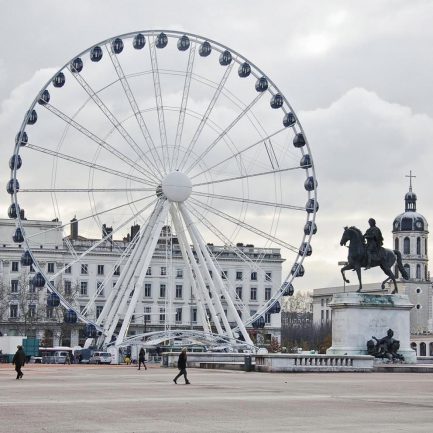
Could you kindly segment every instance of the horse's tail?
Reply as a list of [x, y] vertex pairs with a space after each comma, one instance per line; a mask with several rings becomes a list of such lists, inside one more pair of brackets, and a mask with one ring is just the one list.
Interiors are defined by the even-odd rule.
[[397, 265], [400, 272], [402, 276], [405, 280], [409, 280], [409, 276], [407, 272], [403, 266], [401, 253], [397, 250], [394, 250], [397, 260]]

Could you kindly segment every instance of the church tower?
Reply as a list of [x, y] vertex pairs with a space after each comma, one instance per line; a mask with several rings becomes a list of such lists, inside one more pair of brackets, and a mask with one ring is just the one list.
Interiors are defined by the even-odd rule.
[[415, 305], [410, 314], [411, 330], [411, 334], [419, 334], [428, 332], [432, 332], [432, 289], [428, 267], [428, 223], [424, 216], [417, 212], [416, 207], [417, 196], [412, 189], [412, 179], [414, 177], [410, 171], [409, 179], [410, 177], [409, 190], [405, 195], [405, 212], [400, 214], [394, 219], [392, 232], [393, 236], [394, 249], [400, 251], [405, 270], [409, 276], [409, 280], [400, 279], [399, 287], [401, 292], [407, 294], [411, 302]]

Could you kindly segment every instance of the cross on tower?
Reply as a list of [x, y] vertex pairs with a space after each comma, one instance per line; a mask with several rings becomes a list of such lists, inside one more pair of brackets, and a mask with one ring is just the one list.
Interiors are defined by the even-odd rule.
[[410, 179], [410, 184], [409, 191], [412, 192], [412, 178], [416, 178], [416, 176], [414, 175], [412, 175], [412, 170], [410, 170], [410, 174], [409, 175], [405, 175], [405, 177], [409, 177]]

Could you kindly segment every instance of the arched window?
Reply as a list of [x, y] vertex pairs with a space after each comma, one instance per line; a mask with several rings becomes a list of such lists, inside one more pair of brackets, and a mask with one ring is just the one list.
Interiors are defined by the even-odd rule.
[[428, 278], [428, 273], [427, 266], [424, 266], [424, 274], [425, 274], [424, 278], [427, 282]]
[[409, 264], [405, 264], [404, 267], [405, 270], [407, 274], [408, 278], [410, 278], [410, 268]]
[[395, 250], [398, 250], [399, 252], [399, 239], [397, 238], [395, 238]]
[[417, 264], [416, 269], [416, 277], [417, 279], [421, 279], [421, 265], [419, 264]]
[[418, 237], [416, 243], [416, 253], [417, 255], [421, 255], [421, 239], [422, 238]]
[[418, 356], [417, 346], [418, 345], [414, 342], [413, 341], [410, 345], [410, 346], [416, 353]]
[[426, 345], [423, 341], [421, 344], [420, 342], [420, 356], [426, 356]]
[[403, 254], [410, 254], [410, 239], [407, 237], [404, 238]]
[[433, 342], [430, 342], [429, 345], [429, 356], [433, 356]]

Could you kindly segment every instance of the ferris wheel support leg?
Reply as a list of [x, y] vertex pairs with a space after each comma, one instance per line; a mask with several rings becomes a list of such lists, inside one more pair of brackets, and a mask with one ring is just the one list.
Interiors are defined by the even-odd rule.
[[205, 303], [199, 289], [197, 287], [196, 281], [194, 277], [191, 263], [191, 259], [188, 255], [187, 248], [191, 254], [191, 252], [185, 235], [184, 229], [179, 218], [177, 214], [177, 210], [173, 206], [170, 208], [170, 212], [175, 230], [178, 237], [182, 255], [187, 266], [189, 277], [194, 296], [198, 302], [197, 305], [203, 326], [204, 332], [209, 333], [211, 332], [211, 327], [204, 307]]
[[[190, 232], [193, 232], [201, 250], [206, 258], [209, 265], [213, 270], [214, 273], [221, 278], [217, 270], [206, 246], [199, 232], [193, 223], [188, 211], [183, 203], [179, 203], [179, 208], [182, 215]], [[221, 290], [223, 291], [224, 297], [227, 303], [229, 308], [234, 316], [236, 322], [242, 335], [243, 335], [245, 342], [248, 344], [254, 345], [235, 307], [230, 295], [221, 279]]]
[[158, 241], [159, 240], [161, 231], [168, 213], [170, 204], [168, 201], [164, 201], [156, 213], [156, 219], [154, 224], [152, 225], [150, 237], [144, 252], [144, 258], [141, 262], [141, 271], [138, 279], [135, 285], [134, 293], [131, 299], [116, 341], [116, 346], [122, 343], [125, 337], [133, 314], [135, 310], [138, 299], [141, 298], [144, 286], [144, 281], [147, 271]]

